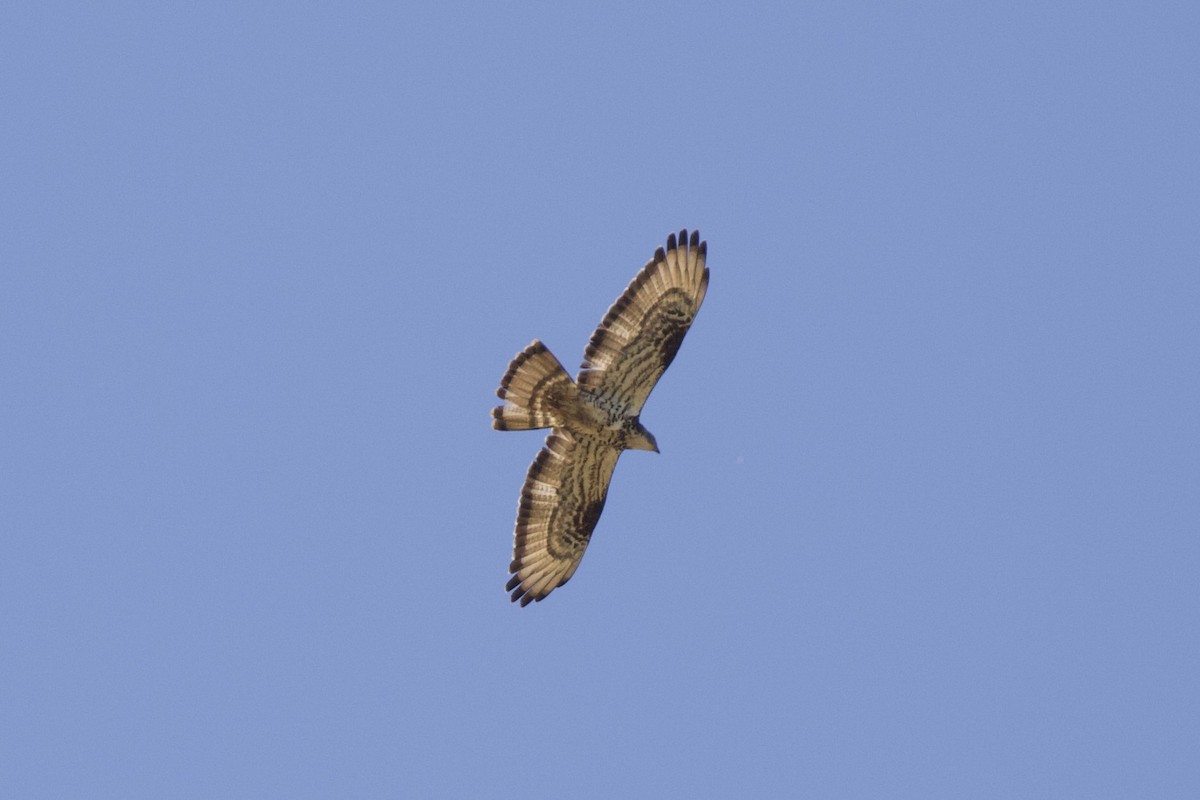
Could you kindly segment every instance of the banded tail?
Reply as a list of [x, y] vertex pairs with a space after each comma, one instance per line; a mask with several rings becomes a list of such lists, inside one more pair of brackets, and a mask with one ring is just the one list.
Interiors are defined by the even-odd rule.
[[501, 381], [497, 394], [506, 403], [492, 410], [494, 430], [529, 430], [562, 425], [560, 409], [574, 401], [578, 393], [578, 387], [553, 354], [539, 340], [535, 340], [513, 359]]

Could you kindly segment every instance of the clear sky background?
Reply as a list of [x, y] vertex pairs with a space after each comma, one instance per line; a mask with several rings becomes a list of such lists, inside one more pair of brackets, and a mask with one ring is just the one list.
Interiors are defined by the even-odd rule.
[[[0, 15], [0, 405], [0, 796], [9, 798], [784, 797], [1200, 797], [1200, 13], [1192, 3], [857, 4], [238, 4], [8, 4]], [[537, 336], [573, 369], [596, 322], [669, 232], [687, 226], [708, 239], [711, 288], [697, 322], [642, 415], [663, 451], [623, 456], [591, 547], [572, 583], [522, 610], [504, 594], [519, 485], [544, 436], [490, 430], [495, 388], [512, 355]]]

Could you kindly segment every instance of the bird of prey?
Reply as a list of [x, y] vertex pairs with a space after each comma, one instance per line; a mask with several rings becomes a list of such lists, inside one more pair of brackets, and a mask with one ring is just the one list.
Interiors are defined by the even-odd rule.
[[528, 471], [520, 497], [514, 536], [514, 553], [506, 589], [521, 606], [544, 599], [552, 590], [566, 583], [576, 571], [604, 506], [612, 472], [623, 449], [659, 451], [654, 437], [638, 420], [649, 393], [674, 358], [705, 297], [710, 272], [706, 266], [706, 245], [695, 231], [682, 230], [677, 237], [673, 232], [611, 307], [592, 336], [574, 382], [554, 355], [536, 339], [512, 360], [496, 394], [505, 402], [491, 411], [496, 430], [553, 429]]

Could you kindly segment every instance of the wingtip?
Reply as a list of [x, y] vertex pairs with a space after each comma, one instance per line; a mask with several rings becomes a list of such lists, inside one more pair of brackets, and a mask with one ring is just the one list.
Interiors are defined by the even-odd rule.
[[535, 600], [540, 600], [540, 598], [536, 598], [527, 593], [525, 589], [520, 587], [511, 593], [510, 602], [519, 603], [519, 606], [523, 608]]
[[683, 248], [695, 250], [699, 248], [702, 253], [706, 243], [700, 240], [699, 229], [693, 229], [683, 228], [677, 233], [673, 232], [668, 235], [666, 247], [667, 251]]

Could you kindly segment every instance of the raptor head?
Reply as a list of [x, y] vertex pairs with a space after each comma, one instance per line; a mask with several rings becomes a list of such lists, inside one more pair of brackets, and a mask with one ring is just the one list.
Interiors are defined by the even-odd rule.
[[660, 452], [654, 436], [646, 429], [641, 425], [640, 421], [635, 418], [631, 422], [626, 434], [625, 443], [625, 449], [644, 450], [651, 451], [656, 453]]

